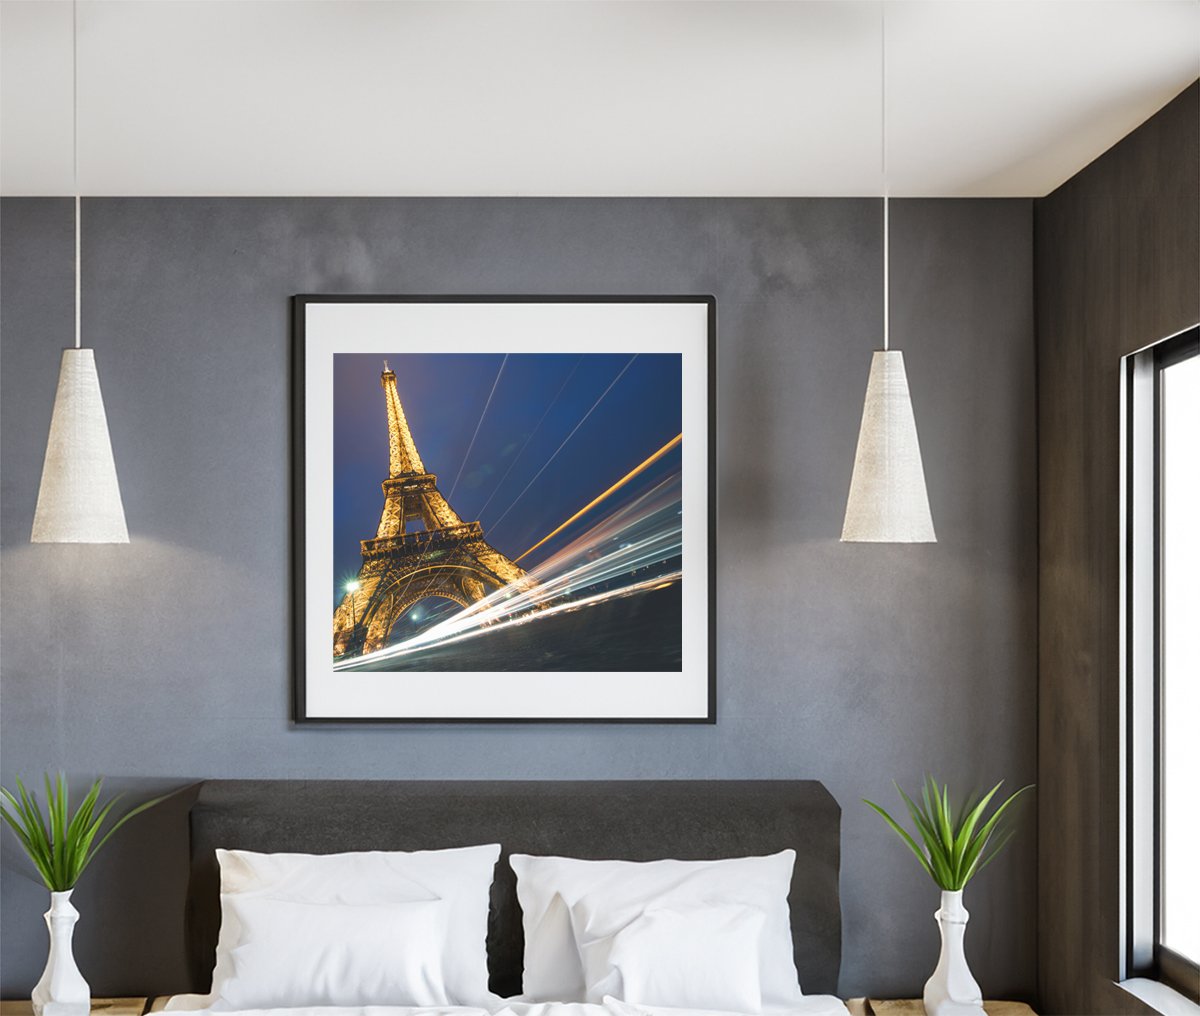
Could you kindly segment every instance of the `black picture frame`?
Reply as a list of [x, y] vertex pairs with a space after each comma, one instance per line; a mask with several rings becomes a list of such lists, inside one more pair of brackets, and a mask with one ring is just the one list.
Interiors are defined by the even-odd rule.
[[[289, 451], [291, 476], [290, 531], [292, 579], [290, 588], [292, 699], [291, 722], [296, 725], [458, 725], [595, 724], [712, 725], [716, 723], [717, 629], [716, 538], [717, 516], [716, 431], [717, 409], [717, 305], [713, 295], [616, 295], [612, 294], [522, 295], [507, 294], [433, 295], [298, 294], [291, 298], [291, 418]], [[307, 535], [306, 484], [306, 329], [308, 309], [319, 304], [392, 304], [699, 304], [705, 307], [706, 336], [704, 353], [706, 422], [705, 489], [707, 572], [705, 579], [707, 622], [706, 649], [706, 679], [707, 711], [701, 716], [497, 716], [315, 716], [308, 709], [307, 636], [305, 619]]]

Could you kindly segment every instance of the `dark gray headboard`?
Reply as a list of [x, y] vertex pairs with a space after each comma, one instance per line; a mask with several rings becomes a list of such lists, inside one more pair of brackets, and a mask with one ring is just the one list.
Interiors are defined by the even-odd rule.
[[513, 874], [506, 860], [510, 853], [551, 854], [596, 859], [700, 859], [767, 854], [791, 847], [798, 853], [790, 897], [796, 964], [803, 989], [809, 993], [836, 993], [840, 963], [841, 923], [839, 900], [840, 808], [821, 783], [811, 781], [371, 782], [259, 780], [205, 782], [190, 813], [191, 869], [187, 909], [187, 926], [194, 991], [209, 989], [219, 922], [219, 875], [214, 852], [218, 847], [266, 852], [332, 853], [345, 851], [434, 849], [498, 842], [504, 847], [493, 886], [488, 942], [492, 989], [503, 996], [520, 992], [523, 936]]

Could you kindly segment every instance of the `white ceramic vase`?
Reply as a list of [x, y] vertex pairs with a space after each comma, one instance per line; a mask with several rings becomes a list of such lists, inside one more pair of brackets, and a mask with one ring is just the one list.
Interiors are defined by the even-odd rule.
[[963, 892], [959, 891], [942, 891], [940, 909], [934, 913], [941, 936], [941, 951], [937, 966], [924, 987], [923, 1000], [926, 1016], [984, 1016], [981, 991], [968, 966], [964, 950], [964, 935], [969, 916], [963, 905], [962, 898]]
[[73, 957], [72, 942], [74, 927], [80, 915], [71, 902], [72, 889], [61, 892], [51, 892], [51, 907], [44, 915], [50, 936], [49, 956], [45, 969], [31, 996], [34, 1013], [38, 1016], [88, 1016], [90, 1009], [90, 989], [80, 972]]

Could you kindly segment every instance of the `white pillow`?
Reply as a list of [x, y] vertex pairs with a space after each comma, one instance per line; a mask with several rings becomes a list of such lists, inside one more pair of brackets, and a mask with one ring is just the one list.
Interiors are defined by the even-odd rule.
[[362, 1006], [373, 1005], [440, 1006], [450, 1004], [442, 978], [443, 948], [449, 905], [441, 900], [354, 906], [336, 903], [317, 904], [255, 896], [232, 896], [227, 907], [240, 926], [240, 940], [213, 986], [214, 1009], [237, 1010], [299, 1006]]
[[[241, 927], [231, 900], [255, 895], [306, 903], [331, 903], [359, 906], [444, 899], [447, 912], [441, 944], [443, 982], [450, 1004], [493, 1008], [498, 998], [488, 990], [486, 939], [491, 883], [501, 846], [492, 844], [474, 847], [414, 852], [360, 852], [318, 855], [216, 850], [221, 872], [222, 921], [217, 945], [214, 984], [229, 978], [230, 953], [241, 943]], [[395, 943], [399, 952], [407, 943]]]
[[607, 902], [613, 908], [639, 912], [653, 905], [673, 907], [734, 903], [760, 908], [765, 914], [760, 944], [760, 988], [763, 1007], [785, 1007], [802, 998], [794, 963], [789, 910], [787, 900], [796, 852], [790, 849], [770, 856], [704, 861], [594, 861], [513, 854], [510, 860], [517, 877], [517, 896], [523, 912], [525, 947], [523, 998], [530, 1001], [583, 1001], [587, 992], [582, 967], [571, 924], [571, 908], [587, 895]]
[[590, 896], [582, 899], [571, 912], [583, 968], [588, 1002], [602, 1002], [605, 996], [614, 996], [627, 1002], [687, 1008], [701, 1007], [755, 1013], [761, 1009], [760, 943], [766, 915], [760, 908], [735, 904], [681, 907], [677, 909], [655, 906], [633, 915]]

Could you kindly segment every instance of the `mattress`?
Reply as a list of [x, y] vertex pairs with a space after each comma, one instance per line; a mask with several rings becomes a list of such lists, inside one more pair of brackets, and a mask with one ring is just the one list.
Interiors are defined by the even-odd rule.
[[[507, 1002], [502, 1007], [490, 1010], [470, 1007], [450, 1007], [438, 1008], [393, 1006], [263, 1009], [238, 1011], [237, 1016], [737, 1016], [710, 1011], [639, 1005], [608, 999], [604, 1004]], [[802, 1002], [787, 1009], [769, 1012], [766, 1016], [850, 1016], [845, 1004], [835, 996], [811, 995], [804, 998]], [[188, 1009], [187, 996], [174, 996], [173, 998], [157, 1000], [150, 1012], [160, 1011], [168, 1001], [173, 1011], [185, 1011], [201, 1016], [234, 1016], [231, 1010]]]

